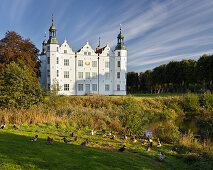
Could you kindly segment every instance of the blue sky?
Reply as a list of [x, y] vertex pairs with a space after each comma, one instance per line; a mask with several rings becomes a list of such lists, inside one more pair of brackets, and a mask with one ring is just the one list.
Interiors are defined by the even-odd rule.
[[172, 60], [193, 59], [198, 59], [203, 53], [213, 54], [213, 0], [1, 0], [0, 9], [0, 39], [4, 37], [6, 31], [10, 30], [14, 30], [25, 38], [30, 38], [33, 43], [41, 50], [41, 44], [44, 38], [45, 31], [48, 37], [48, 30], [51, 24], [51, 17], [54, 13], [54, 24], [57, 29], [57, 38], [60, 44], [66, 39], [75, 52], [86, 43], [87, 39], [94, 49], [98, 44], [99, 35], [101, 38], [101, 45], [109, 43], [113, 50], [117, 41], [116, 37], [119, 32], [119, 25], [122, 24], [122, 31], [124, 35], [126, 44], [128, 51], [128, 71], [134, 71], [139, 72], [151, 69], [161, 64], [167, 63]]

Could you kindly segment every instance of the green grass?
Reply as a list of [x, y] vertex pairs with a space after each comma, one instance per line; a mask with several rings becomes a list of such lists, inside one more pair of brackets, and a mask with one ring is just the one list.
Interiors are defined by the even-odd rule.
[[[160, 148], [155, 147], [149, 152], [145, 152], [146, 146], [142, 146], [139, 142], [132, 144], [129, 140], [125, 141], [118, 135], [116, 140], [111, 140], [107, 138], [102, 137], [103, 132], [99, 131], [93, 136], [90, 135], [90, 129], [83, 129], [79, 131], [73, 129], [61, 128], [57, 128], [53, 126], [40, 124], [35, 126], [22, 126], [17, 130], [13, 130], [11, 125], [5, 129], [0, 130], [0, 169], [190, 169], [191, 167], [175, 157], [167, 155], [164, 162], [157, 161], [161, 150], [166, 152], [171, 149], [171, 145], [165, 144]], [[69, 139], [74, 140], [68, 135], [74, 131], [74, 135], [78, 135], [79, 141], [77, 142], [73, 141], [69, 144], [65, 144], [62, 139], [66, 135]], [[44, 142], [47, 136], [53, 137], [55, 141], [53, 145], [48, 145]], [[29, 138], [37, 134], [39, 137], [38, 141], [34, 142], [28, 142]], [[116, 151], [125, 144], [127, 146], [127, 150], [123, 153]], [[85, 141], [85, 139], [89, 139], [89, 145], [86, 147], [80, 146], [81, 142]]]

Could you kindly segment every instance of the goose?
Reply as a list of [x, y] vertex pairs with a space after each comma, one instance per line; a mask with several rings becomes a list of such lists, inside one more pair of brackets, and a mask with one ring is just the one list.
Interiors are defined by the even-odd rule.
[[18, 128], [15, 124], [13, 127], [16, 131]]
[[85, 140], [87, 141], [82, 142], [81, 145], [84, 146], [88, 145], [88, 139]]
[[109, 138], [113, 140], [114, 140], [116, 136], [114, 135], [113, 135]]
[[126, 148], [125, 144], [124, 146], [119, 149], [118, 151], [123, 152]]
[[137, 143], [137, 139], [133, 138], [132, 137], [131, 142], [135, 143], [136, 141]]
[[159, 160], [162, 161], [166, 160], [165, 159], [165, 154], [161, 152], [161, 155], [159, 156]]
[[63, 139], [65, 143], [70, 143], [71, 141], [72, 140], [68, 140], [64, 137]]
[[28, 140], [32, 142], [34, 141], [37, 141], [38, 137], [38, 135], [36, 135], [36, 136], [31, 138], [31, 139]]
[[1, 129], [3, 129], [7, 126], [4, 124], [2, 126], [1, 124]]
[[105, 134], [103, 134], [103, 138], [104, 138], [108, 135]]
[[94, 135], [93, 129], [90, 134], [93, 135]]
[[47, 144], [53, 144], [54, 142], [53, 138], [50, 138], [48, 135], [47, 142], [46, 140]]
[[106, 134], [108, 135], [106, 136], [111, 136], [113, 134], [110, 132]]
[[124, 140], [128, 140], [126, 139], [128, 138], [125, 134], [124, 139]]
[[158, 144], [157, 142], [157, 147], [161, 147], [162, 146], [160, 142]]
[[171, 150], [173, 151], [177, 151], [178, 148], [175, 146], [173, 146]]
[[73, 139], [76, 141], [78, 141], [78, 137], [77, 136]]
[[149, 136], [148, 138], [148, 141], [151, 142], [152, 142], [152, 140]]
[[145, 140], [142, 140], [141, 144], [143, 145], [147, 143], [147, 142], [146, 138]]
[[148, 146], [146, 150], [148, 153], [151, 149], [151, 148], [148, 144]]

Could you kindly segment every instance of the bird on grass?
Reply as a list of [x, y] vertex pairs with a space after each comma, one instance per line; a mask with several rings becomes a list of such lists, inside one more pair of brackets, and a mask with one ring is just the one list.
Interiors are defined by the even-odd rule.
[[119, 149], [118, 151], [123, 152], [126, 148], [125, 144], [124, 146]]
[[124, 140], [128, 140], [126, 139], [128, 138], [125, 134], [124, 139]]
[[92, 130], [90, 134], [93, 135], [94, 135], [94, 131]]
[[105, 134], [103, 134], [103, 138], [104, 138], [108, 135]]
[[68, 140], [64, 137], [63, 139], [65, 143], [70, 143], [71, 141], [72, 140]]
[[53, 144], [54, 142], [53, 138], [50, 138], [48, 135], [47, 142], [46, 140], [47, 144]]
[[143, 140], [142, 140], [141, 144], [143, 145], [147, 143], [147, 140], [145, 139]]
[[78, 137], [76, 136], [74, 139], [74, 141], [78, 141]]
[[69, 135], [71, 136], [69, 137], [74, 137], [74, 133], [73, 133]]
[[16, 131], [18, 128], [15, 124], [13, 127]]
[[85, 139], [87, 140], [83, 142], [82, 141], [81, 146], [85, 146], [88, 145], [88, 139]]
[[151, 148], [148, 144], [146, 151], [148, 152], [152, 149]]
[[116, 136], [114, 135], [113, 135], [109, 138], [113, 140], [114, 140]]
[[112, 135], [112, 131], [108, 133], [107, 132], [107, 136], [111, 136]]
[[2, 126], [1, 124], [1, 129], [3, 129], [7, 126], [4, 124]]
[[162, 161], [166, 160], [165, 159], [165, 155], [162, 151], [160, 157], [159, 155], [159, 160]]
[[148, 141], [151, 142], [152, 142], [152, 140], [149, 136], [148, 138]]
[[30, 138], [29, 141], [33, 142], [37, 141], [38, 137], [38, 135], [35, 135], [35, 137]]
[[171, 150], [173, 151], [177, 151], [178, 147], [177, 149], [177, 146], [173, 146]]

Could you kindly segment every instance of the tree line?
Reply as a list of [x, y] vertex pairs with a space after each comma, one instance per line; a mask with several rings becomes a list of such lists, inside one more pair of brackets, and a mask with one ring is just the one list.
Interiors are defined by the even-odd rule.
[[127, 91], [130, 93], [184, 93], [189, 91], [198, 93], [204, 91], [209, 90], [213, 93], [213, 55], [208, 55], [204, 54], [204, 55], [200, 57], [198, 61], [193, 60], [189, 59], [189, 60], [176, 61], [172, 61], [167, 64], [164, 64], [154, 68], [153, 70], [148, 70], [144, 72], [139, 73], [135, 72], [127, 72]]

